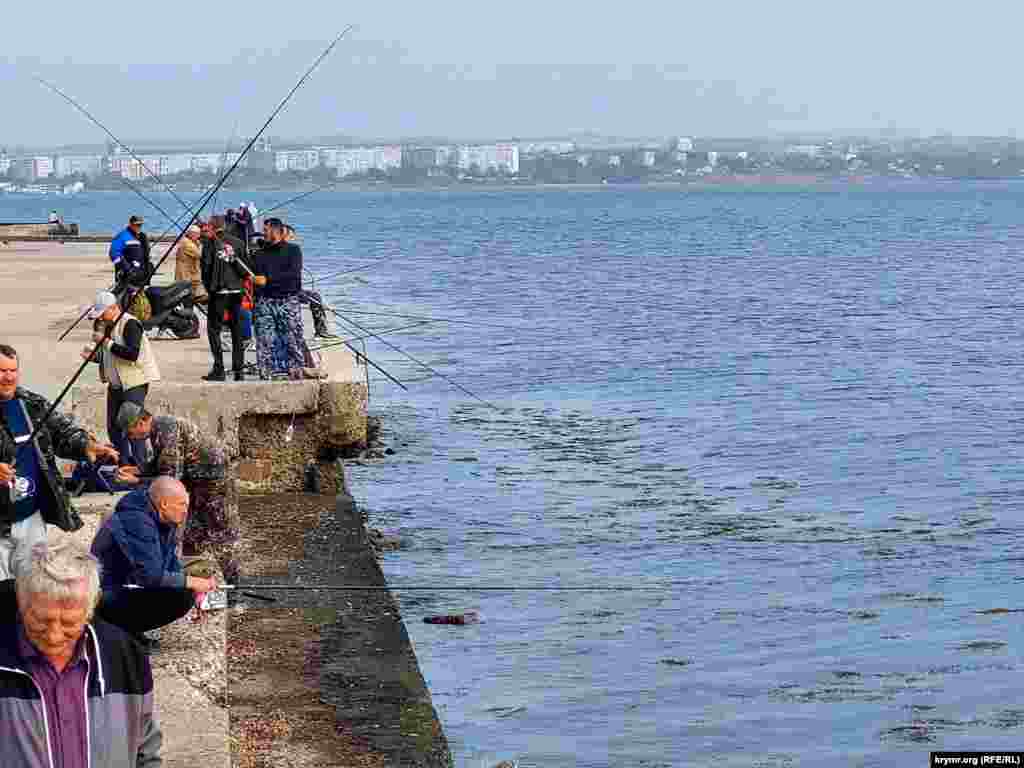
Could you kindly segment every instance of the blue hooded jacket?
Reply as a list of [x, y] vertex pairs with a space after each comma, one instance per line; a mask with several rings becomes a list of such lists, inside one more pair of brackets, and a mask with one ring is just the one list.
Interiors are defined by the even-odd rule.
[[149, 588], [185, 588], [185, 576], [177, 556], [177, 527], [162, 522], [149, 497], [148, 489], [142, 488], [130, 492], [119, 501], [114, 512], [96, 533], [91, 550], [101, 563], [101, 587], [105, 593], [111, 593], [129, 583]]
[[135, 245], [141, 247], [141, 243], [135, 235], [128, 227], [119, 232], [112, 241], [109, 250], [109, 254], [112, 264], [116, 266], [121, 260], [127, 245]]

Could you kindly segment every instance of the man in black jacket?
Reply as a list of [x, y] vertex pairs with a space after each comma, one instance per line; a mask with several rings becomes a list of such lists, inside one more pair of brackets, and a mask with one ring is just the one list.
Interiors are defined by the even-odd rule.
[[304, 334], [300, 300], [302, 275], [302, 253], [298, 245], [285, 241], [285, 224], [280, 219], [272, 218], [266, 220], [265, 229], [269, 240], [254, 255], [256, 274], [253, 279], [256, 289], [256, 302], [254, 312], [254, 325], [257, 343], [257, 358], [260, 379], [269, 379], [275, 374], [287, 374], [292, 370], [304, 367]]
[[224, 381], [226, 377], [224, 368], [221, 334], [225, 321], [225, 313], [229, 314], [228, 322], [232, 340], [232, 367], [235, 381], [244, 381], [244, 346], [241, 323], [241, 305], [243, 297], [243, 279], [253, 271], [247, 262], [246, 248], [242, 242], [226, 232], [224, 216], [212, 216], [210, 222], [211, 236], [204, 239], [201, 259], [202, 279], [209, 296], [208, 323], [208, 338], [213, 359], [213, 366], [209, 374], [202, 379], [209, 381]]
[[[11, 579], [20, 565], [26, 561], [33, 545], [46, 539], [46, 523], [53, 524], [65, 531], [76, 531], [83, 525], [72, 505], [56, 463], [56, 455], [71, 459], [95, 462], [99, 459], [118, 461], [118, 452], [108, 445], [100, 445], [68, 416], [54, 412], [43, 422], [51, 404], [44, 397], [18, 387], [20, 373], [18, 355], [12, 347], [0, 343], [0, 579]], [[28, 439], [37, 424], [43, 424], [32, 443]]]

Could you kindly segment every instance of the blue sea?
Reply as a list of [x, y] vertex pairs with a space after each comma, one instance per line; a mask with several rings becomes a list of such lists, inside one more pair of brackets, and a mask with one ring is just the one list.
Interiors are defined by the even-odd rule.
[[[1024, 182], [878, 182], [857, 185], [709, 189], [632, 187], [427, 191], [328, 191], [309, 196], [284, 212], [298, 228], [316, 285], [349, 321], [381, 332], [431, 318], [432, 322], [367, 341], [368, 356], [407, 386], [406, 392], [373, 371], [371, 405], [394, 456], [350, 467], [349, 483], [373, 525], [399, 534], [407, 545], [383, 559], [459, 767], [478, 768], [509, 758], [526, 766], [926, 766], [929, 750], [1024, 750], [1024, 607], [1020, 576], [1024, 558], [1024, 351], [1020, 326]], [[161, 216], [129, 193], [88, 193], [64, 198], [0, 196], [0, 220], [42, 218], [54, 206], [85, 231], [114, 231], [134, 212], [146, 213], [151, 233], [161, 231]], [[403, 591], [404, 585], [538, 585], [545, 589], [502, 592]], [[425, 625], [423, 615], [478, 609], [482, 623], [465, 627]], [[222, 193], [221, 207], [251, 200], [262, 210], [295, 193]], [[160, 205], [178, 215], [172, 199], [157, 194]]]

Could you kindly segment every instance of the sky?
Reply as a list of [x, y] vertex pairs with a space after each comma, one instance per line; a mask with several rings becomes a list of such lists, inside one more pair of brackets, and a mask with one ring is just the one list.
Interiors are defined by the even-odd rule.
[[1024, 4], [980, 0], [959, 9], [914, 0], [693, 2], [642, 0], [624, 4], [519, 0], [514, 3], [462, 0], [352, 4], [319, 0], [224, 3], [190, 0], [159, 4], [105, 0], [83, 3], [58, 0], [42, 15], [34, 4], [5, 2], [0, 61], [0, 147], [103, 143], [104, 133], [32, 78], [45, 77], [79, 101], [124, 142], [203, 139], [223, 142], [252, 135], [329, 41], [350, 23], [356, 26], [293, 99], [268, 132], [283, 139], [337, 135], [381, 140], [433, 136], [467, 140], [553, 137], [586, 131], [625, 137], [698, 136], [740, 137], [823, 133], [867, 136], [1016, 135], [1024, 110], [1012, 57], [1024, 28]]

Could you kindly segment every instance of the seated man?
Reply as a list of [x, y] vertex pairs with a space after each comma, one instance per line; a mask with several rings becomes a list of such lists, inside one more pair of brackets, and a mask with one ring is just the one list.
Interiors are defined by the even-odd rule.
[[212, 544], [226, 578], [233, 582], [237, 567], [230, 553], [236, 537], [237, 502], [228, 472], [227, 452], [220, 440], [204, 435], [192, 421], [172, 416], [154, 416], [136, 403], [123, 403], [118, 415], [119, 426], [127, 435], [131, 451], [122, 460], [124, 464], [115, 475], [116, 482], [136, 486], [141, 480], [140, 476], [169, 476], [182, 481], [192, 498], [189, 521], [182, 534], [183, 553], [190, 555], [196, 554], [203, 548]]
[[186, 574], [177, 557], [177, 529], [186, 520], [190, 498], [183, 484], [172, 477], [159, 477], [148, 489], [140, 488], [124, 496], [118, 503], [114, 512], [97, 531], [91, 550], [102, 567], [102, 599], [98, 608], [99, 615], [106, 621], [121, 627], [134, 635], [148, 648], [152, 643], [142, 633], [170, 623], [184, 616], [195, 603], [195, 594], [215, 590], [217, 586], [216, 578], [203, 578]]
[[122, 630], [105, 622], [92, 620], [100, 588], [96, 561], [82, 544], [69, 537], [56, 544], [37, 543], [15, 581], [16, 613], [0, 622], [0, 727], [4, 733], [1, 763], [5, 768], [35, 768], [39, 766], [128, 766], [146, 768], [160, 765], [161, 733], [154, 716], [152, 671], [149, 660]]

